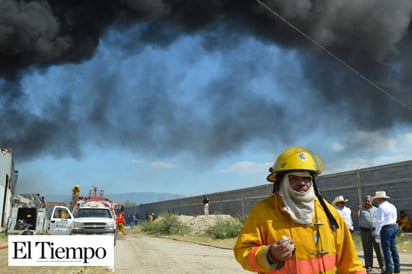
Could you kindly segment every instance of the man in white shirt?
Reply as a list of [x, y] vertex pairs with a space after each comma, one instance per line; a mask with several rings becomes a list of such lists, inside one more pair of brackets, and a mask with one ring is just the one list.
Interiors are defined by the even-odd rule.
[[354, 231], [353, 221], [352, 218], [351, 213], [351, 209], [347, 207], [346, 208], [346, 203], [348, 200], [349, 199], [344, 199], [342, 195], [335, 197], [334, 201], [332, 203], [340, 214], [344, 220], [348, 227], [351, 233], [355, 232]]
[[376, 239], [378, 242], [380, 241], [384, 256], [386, 270], [385, 270], [384, 274], [400, 273], [400, 260], [396, 245], [396, 238], [398, 230], [398, 227], [396, 222], [397, 218], [397, 209], [392, 203], [388, 202], [389, 196], [386, 195], [386, 191], [376, 191], [373, 198], [379, 206], [377, 211], [376, 222], [377, 222], [376, 229]]

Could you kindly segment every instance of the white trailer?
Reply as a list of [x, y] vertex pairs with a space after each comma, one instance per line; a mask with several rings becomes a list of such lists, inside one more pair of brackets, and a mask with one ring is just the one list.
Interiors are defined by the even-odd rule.
[[11, 212], [11, 202], [14, 191], [16, 185], [18, 174], [14, 167], [14, 163], [12, 151], [11, 149], [2, 148], [0, 155], [0, 231], [4, 231], [7, 225], [7, 220], [9, 219]]

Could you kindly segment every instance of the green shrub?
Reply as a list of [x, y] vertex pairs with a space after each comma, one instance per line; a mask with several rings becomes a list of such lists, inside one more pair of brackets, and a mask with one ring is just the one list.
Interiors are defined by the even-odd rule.
[[246, 215], [239, 215], [234, 218], [242, 224], [246, 224], [245, 223], [248, 217], [248, 214], [244, 214]]
[[208, 228], [206, 232], [207, 235], [212, 237], [216, 239], [221, 239], [234, 238], [238, 236], [240, 231], [242, 227], [242, 225], [238, 220], [230, 219], [221, 219], [217, 220], [216, 224]]
[[356, 232], [352, 233], [352, 239], [354, 243], [356, 249], [358, 250], [362, 250], [362, 245], [361, 241], [360, 232], [354, 231]]
[[166, 215], [153, 222], [144, 222], [139, 225], [141, 230], [150, 234], [161, 235], [184, 235], [190, 232], [190, 228], [186, 225], [179, 221], [176, 215]]

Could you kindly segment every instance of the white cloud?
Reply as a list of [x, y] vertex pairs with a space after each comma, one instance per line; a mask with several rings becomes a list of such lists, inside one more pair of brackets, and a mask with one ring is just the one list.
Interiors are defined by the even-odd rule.
[[412, 148], [412, 132], [406, 132], [397, 134], [393, 133], [389, 136], [387, 136], [382, 132], [378, 131], [370, 132], [363, 131], [353, 132], [352, 136], [355, 140], [363, 146], [359, 147], [364, 151], [382, 155], [384, 155], [377, 158], [382, 158], [382, 160], [397, 159], [401, 159], [410, 158], [410, 152]]
[[273, 164], [271, 163], [258, 163], [247, 161], [242, 161], [235, 163], [227, 168], [219, 171], [222, 173], [228, 173], [247, 174], [256, 174], [264, 172], [267, 172], [269, 167]]
[[176, 165], [174, 164], [163, 162], [152, 162], [151, 165], [153, 168], [164, 169], [172, 169], [176, 168]]
[[337, 152], [343, 151], [345, 149], [345, 145], [339, 142], [334, 142], [332, 145], [332, 151]]
[[132, 162], [134, 164], [140, 164], [144, 162], [145, 161], [133, 159]]
[[383, 132], [381, 131], [373, 131], [369, 132], [365, 131], [356, 131], [351, 134], [354, 139], [359, 141], [362, 144], [364, 144], [364, 149], [369, 150], [382, 150], [389, 149], [393, 148], [396, 142], [396, 136], [395, 139], [391, 138], [386, 138]]
[[[412, 133], [410, 132], [396, 134], [392, 133], [392, 136], [388, 137], [383, 132], [379, 131], [368, 132], [366, 131], [358, 131], [350, 134], [352, 138], [350, 141], [357, 145], [351, 147], [353, 151], [349, 151], [348, 146], [341, 143], [334, 143], [331, 150], [338, 152], [350, 152], [354, 155], [351, 157], [346, 156], [345, 158], [334, 157], [336, 160], [326, 164], [326, 168], [324, 173], [333, 173], [377, 166], [404, 161], [411, 160], [412, 142]], [[353, 149], [354, 147], [358, 149]]]
[[410, 149], [412, 146], [412, 133], [403, 133], [398, 135], [392, 140], [392, 143], [391, 150], [397, 152], [405, 153], [405, 151], [410, 158]]

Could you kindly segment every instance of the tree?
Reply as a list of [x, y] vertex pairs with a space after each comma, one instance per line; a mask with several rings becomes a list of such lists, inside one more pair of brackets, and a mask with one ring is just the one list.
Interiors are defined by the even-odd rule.
[[127, 199], [124, 203], [124, 208], [133, 208], [137, 206], [136, 203], [128, 200]]

